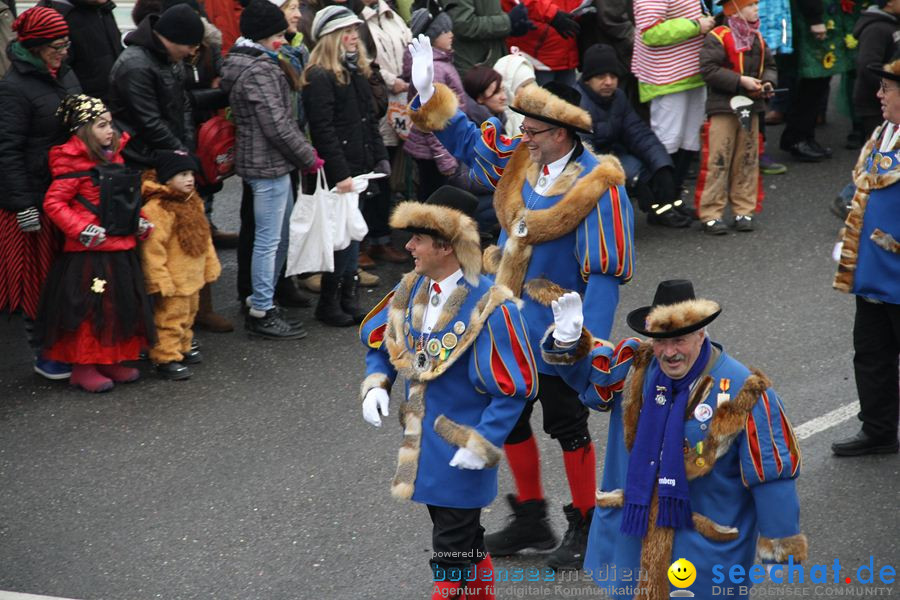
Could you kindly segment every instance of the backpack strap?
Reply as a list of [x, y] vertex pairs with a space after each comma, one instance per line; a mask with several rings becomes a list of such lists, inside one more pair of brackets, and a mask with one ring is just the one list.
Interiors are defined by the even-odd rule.
[[59, 179], [69, 179], [78, 178], [89, 177], [93, 178], [95, 175], [93, 171], [81, 171], [77, 172], [73, 172], [60, 175], [54, 177], [54, 180]]
[[99, 208], [95, 205], [79, 194], [76, 194], [75, 199], [93, 214], [98, 217], [101, 217], [101, 213]]

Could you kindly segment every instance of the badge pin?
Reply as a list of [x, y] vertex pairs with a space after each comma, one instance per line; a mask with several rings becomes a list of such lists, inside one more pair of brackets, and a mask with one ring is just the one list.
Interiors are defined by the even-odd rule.
[[695, 408], [694, 413], [694, 418], [699, 421], [702, 422], [708, 421], [712, 417], [713, 413], [712, 407], [707, 404], [701, 403]]
[[514, 227], [514, 235], [517, 237], [525, 237], [528, 233], [528, 229], [524, 217], [521, 217]]
[[717, 394], [717, 407], [722, 405], [723, 403], [731, 401], [730, 400], [730, 394], [723, 392], [721, 392]]
[[436, 293], [432, 296], [430, 301], [431, 305], [437, 307], [440, 302], [440, 295]]
[[543, 187], [546, 185], [547, 181], [546, 177], [542, 176], [538, 178], [538, 187]]
[[655, 402], [659, 405], [661, 406], [665, 405], [666, 401], [666, 398], [664, 394], [660, 393], [658, 393], [655, 398]]
[[435, 357], [439, 355], [442, 348], [441, 344], [439, 340], [435, 338], [429, 340], [426, 346], [426, 350], [428, 354]]
[[423, 372], [427, 370], [430, 362], [425, 352], [419, 349], [415, 356], [414, 363], [414, 367], [417, 372]]
[[465, 332], [466, 328], [465, 322], [460, 321], [456, 321], [453, 326], [453, 332], [457, 335], [461, 335]]
[[893, 162], [890, 156], [883, 156], [879, 162], [879, 164], [882, 170], [888, 170], [892, 166]]
[[451, 350], [456, 347], [458, 341], [457, 336], [453, 333], [449, 332], [442, 335], [441, 342], [445, 349]]
[[695, 461], [696, 466], [701, 468], [705, 466], [706, 462], [704, 458], [700, 457], [698, 457]]
[[696, 444], [695, 448], [698, 455], [702, 455], [704, 446], [704, 444], [702, 440]]

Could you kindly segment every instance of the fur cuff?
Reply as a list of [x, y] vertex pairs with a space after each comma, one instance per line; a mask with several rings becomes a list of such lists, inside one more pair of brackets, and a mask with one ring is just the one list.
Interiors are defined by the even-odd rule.
[[502, 255], [500, 248], [496, 245], [490, 245], [483, 251], [482, 260], [482, 268], [484, 273], [489, 274], [496, 274], [499, 268]]
[[622, 508], [624, 505], [624, 491], [621, 489], [617, 489], [610, 492], [596, 491], [596, 506], [602, 508]]
[[549, 280], [544, 278], [536, 278], [528, 281], [524, 284], [524, 292], [532, 299], [541, 305], [549, 307], [552, 301], [557, 300], [562, 296], [572, 290], [568, 290]]
[[365, 378], [362, 383], [360, 389], [360, 398], [362, 401], [370, 390], [376, 388], [383, 388], [390, 396], [391, 388], [391, 381], [384, 373], [372, 373]]
[[487, 440], [472, 427], [460, 425], [443, 415], [439, 415], [434, 421], [434, 429], [437, 434], [450, 444], [462, 448], [466, 448], [484, 460], [487, 468], [495, 467], [499, 462], [502, 456], [501, 450]]
[[695, 512], [692, 515], [694, 529], [703, 536], [710, 540], [720, 542], [731, 541], [737, 539], [739, 535], [739, 531], [737, 528], [720, 525], [707, 517]]
[[[581, 334], [576, 343], [568, 348], [561, 348], [556, 345], [551, 333], [555, 330], [555, 324], [551, 324], [544, 336], [541, 343], [541, 352], [543, 360], [549, 364], [562, 365], [572, 365], [589, 356], [595, 345], [593, 336], [586, 328], [582, 328]], [[556, 350], [555, 352], [547, 349], [552, 348]]]
[[900, 253], [900, 243], [890, 234], [883, 231], [876, 227], [870, 235], [870, 239], [878, 246], [887, 251], [895, 254]]
[[426, 133], [443, 130], [458, 110], [459, 101], [455, 93], [446, 85], [439, 83], [434, 83], [434, 95], [417, 110], [410, 110], [409, 114], [412, 121], [417, 128]]
[[789, 556], [793, 556], [795, 563], [805, 563], [808, 557], [808, 543], [805, 534], [800, 533], [789, 537], [781, 538], [769, 538], [760, 536], [757, 546], [757, 551], [758, 557], [764, 561], [773, 561], [777, 563], [783, 563], [787, 561]]

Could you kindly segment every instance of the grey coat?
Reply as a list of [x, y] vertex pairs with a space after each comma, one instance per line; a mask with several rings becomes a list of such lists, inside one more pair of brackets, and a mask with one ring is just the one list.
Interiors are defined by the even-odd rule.
[[270, 56], [255, 48], [235, 46], [227, 55], [222, 70], [221, 89], [228, 94], [236, 127], [235, 162], [236, 173], [242, 177], [269, 179], [285, 175], [297, 168], [304, 169], [311, 167], [315, 161], [315, 151], [298, 127], [291, 104], [292, 95], [287, 79], [279, 66]]

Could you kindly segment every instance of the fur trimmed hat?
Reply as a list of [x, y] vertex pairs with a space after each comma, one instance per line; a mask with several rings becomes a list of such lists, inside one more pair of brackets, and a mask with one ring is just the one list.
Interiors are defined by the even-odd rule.
[[428, 235], [445, 240], [449, 242], [460, 265], [466, 280], [472, 285], [476, 285], [480, 277], [482, 264], [480, 237], [474, 217], [478, 202], [476, 197], [467, 191], [452, 186], [446, 185], [438, 189], [424, 202], [409, 201], [398, 204], [390, 218], [390, 228], [403, 229], [410, 232]]
[[580, 100], [580, 94], [572, 88], [555, 82], [550, 82], [546, 87], [532, 86], [526, 86], [519, 89], [513, 102], [508, 108], [518, 113], [549, 124], [586, 134], [592, 134], [592, 120], [590, 114], [579, 106]]
[[677, 337], [699, 330], [713, 321], [721, 312], [720, 306], [714, 301], [695, 297], [692, 283], [687, 280], [668, 280], [660, 283], [657, 288], [652, 305], [639, 308], [630, 312], [627, 317], [627, 322], [630, 328], [647, 337], [660, 339]]
[[875, 63], [867, 65], [867, 70], [878, 75], [879, 77], [890, 80], [900, 82], [900, 60], [895, 56], [895, 60], [887, 64]]

